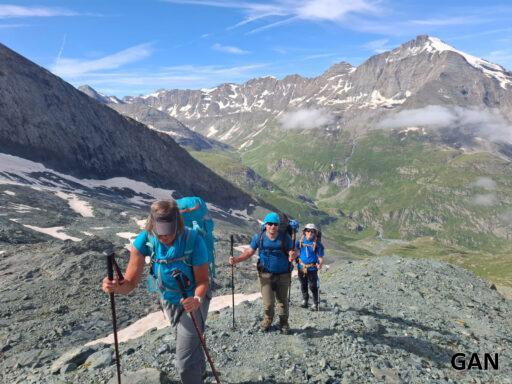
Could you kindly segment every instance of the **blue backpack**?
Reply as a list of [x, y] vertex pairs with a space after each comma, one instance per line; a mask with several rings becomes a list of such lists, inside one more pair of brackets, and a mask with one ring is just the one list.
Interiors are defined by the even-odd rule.
[[[179, 287], [174, 279], [173, 273], [178, 270], [184, 281], [188, 296], [194, 295], [195, 283], [191, 261], [192, 253], [194, 249], [197, 236], [201, 236], [206, 244], [208, 254], [209, 272], [210, 278], [216, 277], [215, 264], [215, 250], [214, 245], [215, 239], [213, 235], [214, 223], [210, 215], [207, 207], [204, 201], [199, 197], [185, 197], [177, 200], [178, 207], [185, 226], [185, 232], [180, 243], [181, 249], [178, 249], [174, 257], [169, 259], [157, 259], [152, 253], [150, 265], [150, 275], [148, 278], [148, 288], [150, 292], [159, 292], [165, 300], [172, 302], [176, 304], [176, 295], [180, 293]], [[152, 242], [158, 241], [156, 238], [150, 238], [147, 244], [152, 250], [157, 245]]]
[[185, 197], [177, 200], [177, 204], [184, 222], [185, 227], [193, 229], [202, 237], [206, 245], [208, 253], [209, 273], [212, 278], [216, 277], [215, 262], [215, 250], [214, 246], [215, 240], [213, 233], [214, 227], [214, 223], [211, 217], [205, 202], [202, 198], [195, 196], [193, 197]]
[[196, 230], [189, 228], [185, 228], [185, 232], [182, 236], [179, 246], [172, 257], [157, 257], [154, 251], [158, 244], [158, 240], [155, 236], [150, 236], [146, 244], [152, 251], [150, 266], [150, 273], [147, 282], [149, 292], [159, 292], [164, 300], [176, 304], [180, 303], [181, 293], [180, 287], [173, 276], [174, 272], [178, 272], [186, 289], [187, 296], [193, 296], [195, 286], [195, 282], [191, 260], [192, 254], [198, 234]]

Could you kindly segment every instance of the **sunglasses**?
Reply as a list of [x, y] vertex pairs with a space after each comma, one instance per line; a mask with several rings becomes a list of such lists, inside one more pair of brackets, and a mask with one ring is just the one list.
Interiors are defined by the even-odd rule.
[[271, 226], [277, 226], [280, 224], [274, 223], [268, 223], [270, 222], [266, 223], [266, 225]]
[[313, 229], [306, 229], [303, 231], [308, 232], [313, 232], [313, 233], [317, 231]]

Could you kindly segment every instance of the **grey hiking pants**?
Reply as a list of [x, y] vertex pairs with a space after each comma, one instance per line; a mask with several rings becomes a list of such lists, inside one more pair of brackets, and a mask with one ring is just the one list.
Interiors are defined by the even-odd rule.
[[[206, 372], [206, 365], [204, 352], [202, 348], [200, 340], [197, 334], [192, 320], [190, 314], [184, 312], [179, 316], [179, 307], [173, 306], [166, 302], [162, 301], [162, 307], [166, 316], [169, 320], [176, 330], [176, 368], [183, 384], [204, 384], [203, 378]], [[193, 313], [200, 331], [204, 336], [205, 323], [211, 298], [210, 290], [202, 301], [200, 308]]]
[[277, 313], [280, 319], [287, 321], [289, 312], [288, 307], [288, 292], [291, 279], [291, 273], [275, 274], [271, 274], [273, 273], [258, 271], [264, 311], [264, 316], [273, 319], [274, 315], [274, 306], [277, 301]]

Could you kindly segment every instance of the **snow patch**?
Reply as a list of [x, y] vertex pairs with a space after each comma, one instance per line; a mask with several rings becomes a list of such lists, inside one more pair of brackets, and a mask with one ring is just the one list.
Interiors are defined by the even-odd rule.
[[217, 132], [218, 134], [218, 130], [214, 127], [216, 126], [213, 126], [213, 125], [209, 127], [208, 132], [206, 136], [206, 137], [210, 137], [216, 134]]
[[[66, 182], [79, 184], [91, 189], [99, 188], [122, 189], [128, 188], [139, 195], [126, 200], [135, 204], [145, 206], [155, 200], [168, 199], [176, 191], [153, 187], [143, 182], [137, 181], [123, 177], [117, 177], [104, 180], [92, 179], [81, 179], [46, 168], [43, 164], [34, 162], [18, 157], [0, 153], [0, 172], [4, 172], [4, 176], [0, 174], [0, 184], [27, 186], [28, 183], [34, 189], [56, 192], [63, 191], [64, 189], [69, 190], [69, 186]], [[33, 172], [50, 172], [62, 178], [63, 182], [46, 179], [43, 182], [29, 175]], [[28, 182], [22, 183], [9, 177], [7, 173], [13, 173], [21, 176]], [[75, 189], [74, 194], [80, 191]]]
[[3, 190], [3, 193], [8, 195], [11, 196], [15, 196], [16, 194], [16, 193], [9, 190], [5, 190], [4, 192]]
[[[169, 321], [164, 315], [162, 311], [158, 311], [150, 314], [127, 327], [118, 331], [118, 342], [125, 342], [137, 338], [141, 336], [150, 329], [154, 328], [161, 329], [169, 326]], [[224, 308], [231, 307], [232, 303], [232, 295], [225, 295], [212, 298], [209, 308], [209, 312], [218, 311]], [[235, 306], [245, 301], [254, 301], [262, 296], [260, 292], [250, 294], [235, 294], [234, 296]], [[102, 343], [113, 344], [114, 340], [113, 334], [110, 334], [109, 336], [89, 342], [86, 346], [94, 345]]]
[[71, 240], [77, 242], [82, 240], [79, 238], [73, 237], [66, 234], [62, 232], [64, 228], [63, 226], [45, 228], [29, 225], [23, 224], [23, 226], [38, 232], [44, 233], [58, 239], [63, 240]]
[[79, 199], [75, 194], [66, 193], [61, 191], [56, 192], [56, 196], [64, 200], [68, 201], [69, 207], [77, 213], [84, 217], [94, 217], [93, 210], [89, 203]]

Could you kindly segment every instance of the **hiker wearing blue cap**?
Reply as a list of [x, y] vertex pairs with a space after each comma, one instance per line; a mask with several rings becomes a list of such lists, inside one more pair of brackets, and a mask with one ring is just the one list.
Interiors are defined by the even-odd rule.
[[289, 334], [289, 326], [288, 319], [289, 315], [288, 300], [288, 291], [291, 279], [291, 262], [295, 259], [296, 255], [290, 235], [284, 231], [279, 231], [280, 223], [286, 227], [289, 223], [282, 223], [278, 214], [274, 212], [270, 212], [265, 216], [261, 232], [254, 235], [251, 241], [249, 248], [243, 252], [237, 257], [230, 257], [230, 264], [235, 264], [248, 259], [254, 255], [257, 249], [259, 249], [259, 257], [257, 265], [263, 303], [264, 317], [260, 325], [262, 331], [268, 331], [271, 327], [274, 315], [274, 308], [276, 301], [281, 332], [285, 334]]

